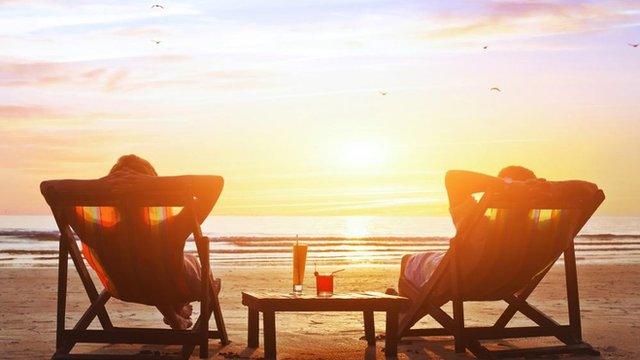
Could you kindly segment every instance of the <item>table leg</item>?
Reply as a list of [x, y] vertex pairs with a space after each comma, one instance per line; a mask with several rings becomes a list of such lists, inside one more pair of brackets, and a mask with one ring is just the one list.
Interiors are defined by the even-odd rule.
[[248, 310], [248, 347], [253, 348], [257, 348], [259, 345], [259, 312], [256, 310], [249, 307]]
[[272, 310], [263, 311], [264, 345], [264, 355], [265, 359], [276, 359], [276, 346], [275, 323], [275, 312]]
[[386, 314], [386, 323], [385, 346], [385, 355], [388, 357], [397, 357], [398, 334], [398, 311], [395, 309], [389, 309]]
[[374, 316], [373, 311], [365, 311], [363, 312], [364, 320], [364, 324], [365, 336], [368, 345], [374, 345], [374, 347], [376, 342], [375, 333], [375, 329]]

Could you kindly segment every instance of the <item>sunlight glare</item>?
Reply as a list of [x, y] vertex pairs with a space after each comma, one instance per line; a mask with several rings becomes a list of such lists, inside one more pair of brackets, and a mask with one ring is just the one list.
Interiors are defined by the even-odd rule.
[[365, 237], [369, 235], [369, 229], [371, 218], [369, 217], [347, 217], [346, 220], [344, 236], [348, 238], [361, 238]]
[[372, 141], [354, 141], [344, 145], [342, 154], [342, 158], [346, 166], [365, 167], [369, 167], [380, 164], [384, 161], [384, 154], [381, 145]]

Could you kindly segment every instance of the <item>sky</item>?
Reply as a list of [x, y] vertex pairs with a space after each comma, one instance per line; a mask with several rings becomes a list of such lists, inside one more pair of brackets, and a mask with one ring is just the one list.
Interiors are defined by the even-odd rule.
[[0, 1], [0, 214], [46, 214], [48, 209], [37, 188], [44, 179], [103, 177], [120, 155], [134, 153], [151, 161], [160, 175], [215, 174], [225, 177], [225, 188], [214, 213], [230, 215], [446, 215], [447, 207], [443, 178], [448, 169], [465, 169], [495, 174], [505, 165], [518, 164], [531, 168], [537, 175], [551, 180], [580, 179], [597, 183], [608, 195], [599, 215], [640, 216], [640, 48], [628, 45], [640, 42], [640, 1], [326, 1], [100, 1]]

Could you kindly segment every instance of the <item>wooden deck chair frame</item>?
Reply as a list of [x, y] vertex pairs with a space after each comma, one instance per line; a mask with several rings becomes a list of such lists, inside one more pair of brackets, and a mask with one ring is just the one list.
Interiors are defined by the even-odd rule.
[[[508, 305], [493, 326], [475, 327], [466, 327], [464, 321], [464, 300], [459, 295], [464, 284], [460, 280], [457, 269], [455, 250], [459, 240], [457, 236], [451, 239], [449, 250], [429, 280], [419, 289], [402, 277], [403, 289], [411, 291], [410, 297], [415, 300], [407, 312], [402, 314], [399, 321], [398, 338], [414, 336], [454, 336], [455, 353], [464, 353], [467, 349], [478, 358], [486, 359], [531, 356], [554, 354], [578, 354], [599, 356], [599, 352], [582, 340], [582, 334], [575, 253], [573, 239], [603, 201], [605, 197], [602, 191], [598, 190], [592, 200], [577, 207], [583, 214], [567, 248], [563, 251], [567, 298], [569, 325], [560, 324], [529, 303], [527, 299], [554, 264], [549, 266], [519, 291], [502, 298]], [[489, 351], [479, 340], [552, 336], [561, 341], [565, 345], [543, 347], [500, 350]], [[431, 293], [438, 281], [451, 281], [453, 316], [433, 304]], [[463, 224], [463, 228], [470, 228], [485, 214], [492, 197], [486, 193], [479, 203], [475, 213]], [[538, 326], [507, 327], [508, 323], [518, 311], [534, 322]], [[417, 322], [428, 314], [443, 328], [411, 329]]]
[[[54, 186], [47, 188], [45, 182], [42, 187], [42, 192], [51, 208], [60, 233], [59, 248], [56, 342], [56, 350], [51, 359], [100, 359], [137, 358], [188, 359], [198, 345], [200, 358], [209, 358], [208, 339], [220, 339], [222, 346], [229, 343], [217, 293], [212, 296], [211, 286], [220, 286], [220, 279], [215, 279], [212, 285], [210, 281], [209, 238], [203, 235], [193, 207], [194, 197], [191, 193], [161, 192], [144, 192], [143, 197], [136, 194], [105, 195], [88, 193], [84, 194], [75, 194], [72, 200], [58, 194]], [[105, 289], [98, 293], [86, 266], [70, 225], [61, 208], [67, 206], [116, 206], [122, 202], [136, 203], [142, 206], [167, 206], [182, 207], [191, 212], [193, 219], [193, 233], [201, 266], [201, 286], [200, 315], [191, 330], [178, 330], [155, 328], [135, 328], [114, 326], [105, 307], [111, 296]], [[128, 355], [104, 354], [69, 354], [77, 343], [144, 344], [182, 345], [181, 354], [177, 356], [156, 353]], [[66, 329], [66, 310], [68, 259], [70, 255], [90, 301], [90, 305], [72, 329]], [[86, 329], [97, 316], [102, 330]], [[214, 314], [217, 330], [209, 330], [210, 315]]]

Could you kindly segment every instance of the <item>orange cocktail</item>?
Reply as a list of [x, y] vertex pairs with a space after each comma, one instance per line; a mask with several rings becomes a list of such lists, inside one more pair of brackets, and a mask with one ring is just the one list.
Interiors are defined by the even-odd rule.
[[303, 244], [299, 244], [296, 240], [296, 244], [293, 245], [293, 292], [298, 294], [302, 293], [303, 289], [304, 276], [306, 261], [307, 249], [307, 245]]

